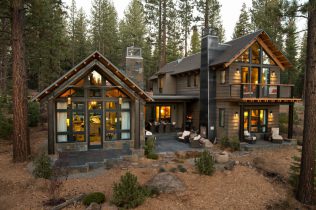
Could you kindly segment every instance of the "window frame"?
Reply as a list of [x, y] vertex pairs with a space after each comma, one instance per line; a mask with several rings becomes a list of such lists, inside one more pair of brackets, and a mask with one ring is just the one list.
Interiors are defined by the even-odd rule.
[[219, 127], [225, 127], [225, 108], [219, 108], [219, 121], [218, 119], [219, 123]]

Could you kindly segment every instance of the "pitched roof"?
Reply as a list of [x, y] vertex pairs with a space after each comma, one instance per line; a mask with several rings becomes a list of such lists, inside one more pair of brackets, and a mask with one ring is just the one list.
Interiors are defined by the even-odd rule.
[[[257, 31], [252, 33], [219, 45], [221, 48], [222, 46], [224, 50], [210, 63], [210, 66], [214, 66], [222, 64], [228, 66], [253, 43], [256, 41], [260, 42], [261, 45], [265, 45], [265, 50], [269, 51], [270, 56], [276, 60], [278, 60], [277, 64], [283, 69], [292, 66], [288, 59], [284, 55], [276, 46], [272, 41], [268, 35], [262, 30]], [[167, 64], [154, 75], [149, 79], [156, 79], [158, 74], [163, 74], [169, 71], [173, 75], [199, 69], [201, 61], [201, 52], [196, 54], [192, 55], [179, 60], [176, 65], [174, 65], [176, 61], [171, 62]]]
[[93, 62], [102, 64], [103, 65], [108, 69], [118, 78], [128, 87], [138, 95], [146, 101], [153, 101], [153, 98], [150, 96], [127, 76], [114, 65], [106, 58], [103, 55], [97, 51], [96, 51], [90, 55], [85, 59], [58, 79], [53, 83], [33, 98], [32, 100], [41, 100], [51, 93], [57, 88], [67, 81], [82, 70], [87, 66], [90, 64], [93, 64]]

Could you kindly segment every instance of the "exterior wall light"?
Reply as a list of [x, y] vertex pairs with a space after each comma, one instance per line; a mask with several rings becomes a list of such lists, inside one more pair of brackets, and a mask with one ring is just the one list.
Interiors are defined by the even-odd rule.
[[270, 116], [272, 117], [273, 116], [273, 112], [271, 110], [270, 112]]
[[123, 100], [122, 97], [119, 97], [118, 101], [121, 106]]
[[273, 77], [277, 76], [276, 75], [275, 71], [272, 71], [271, 76]]
[[235, 112], [234, 116], [237, 118], [238, 116], [238, 112]]
[[240, 74], [240, 71], [238, 67], [236, 70], [236, 74]]

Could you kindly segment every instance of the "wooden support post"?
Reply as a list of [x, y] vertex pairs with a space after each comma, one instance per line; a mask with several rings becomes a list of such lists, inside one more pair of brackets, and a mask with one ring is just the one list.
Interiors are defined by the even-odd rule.
[[54, 154], [55, 152], [55, 106], [54, 99], [49, 99], [48, 102], [47, 106], [48, 106], [48, 141], [48, 154]]
[[293, 126], [294, 120], [293, 122], [294, 112], [294, 103], [290, 103], [289, 106], [288, 125], [288, 138], [291, 139], [293, 138]]
[[239, 120], [240, 118], [239, 127], [239, 140], [241, 141], [245, 140], [243, 139], [244, 127], [244, 106], [242, 103], [240, 106], [240, 115]]

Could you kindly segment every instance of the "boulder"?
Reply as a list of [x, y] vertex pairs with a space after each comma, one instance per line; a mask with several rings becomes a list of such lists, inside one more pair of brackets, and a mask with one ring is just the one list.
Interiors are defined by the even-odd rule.
[[101, 205], [97, 203], [93, 202], [85, 209], [88, 210], [101, 210]]
[[229, 160], [229, 156], [227, 152], [225, 151], [220, 153], [219, 152], [216, 156], [215, 154], [215, 161], [218, 163], [222, 163], [220, 164], [224, 163], [227, 163]]
[[183, 191], [187, 188], [186, 187], [182, 180], [181, 180], [175, 175], [171, 173], [167, 172], [162, 172], [164, 173], [159, 173], [157, 174], [149, 180], [146, 184], [146, 186], [156, 189], [160, 192], [158, 193], [172, 193], [176, 192]]
[[225, 164], [224, 169], [227, 170], [233, 170], [233, 169], [236, 164], [236, 162], [232, 160], [231, 160], [226, 163]]

